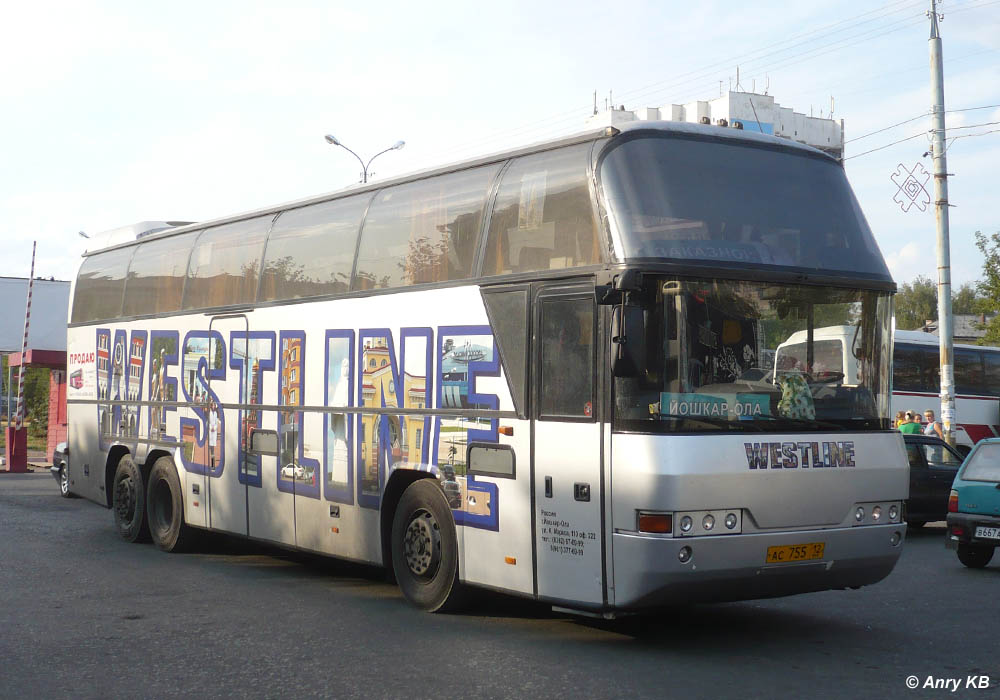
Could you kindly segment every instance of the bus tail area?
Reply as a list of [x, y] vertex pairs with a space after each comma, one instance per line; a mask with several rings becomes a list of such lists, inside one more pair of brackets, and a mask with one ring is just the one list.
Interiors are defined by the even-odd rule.
[[613, 464], [629, 465], [630, 479], [614, 479], [614, 591], [616, 605], [624, 609], [655, 607], [683, 601], [714, 601], [774, 597], [803, 592], [858, 587], [878, 582], [890, 573], [900, 554], [905, 531], [900, 496], [907, 491], [906, 473], [898, 468], [904, 457], [901, 442], [895, 435], [779, 434], [771, 435], [719, 435], [708, 446], [693, 436], [658, 437], [616, 434], [613, 446]]

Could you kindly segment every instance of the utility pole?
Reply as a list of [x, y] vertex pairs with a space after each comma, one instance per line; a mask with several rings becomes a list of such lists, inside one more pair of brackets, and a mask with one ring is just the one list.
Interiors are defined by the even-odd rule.
[[953, 424], [955, 419], [953, 327], [951, 287], [949, 224], [947, 177], [944, 88], [942, 44], [938, 24], [939, 19], [936, 9], [937, 0], [931, 0], [929, 41], [932, 97], [932, 146], [935, 210], [937, 229], [938, 297], [938, 326], [940, 349], [940, 377], [941, 421], [945, 440], [954, 445]]

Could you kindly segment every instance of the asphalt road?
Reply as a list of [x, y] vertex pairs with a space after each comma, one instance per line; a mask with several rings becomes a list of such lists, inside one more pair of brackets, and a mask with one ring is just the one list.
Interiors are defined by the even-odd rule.
[[[767, 601], [681, 607], [667, 614], [605, 622], [559, 615], [538, 604], [492, 595], [480, 596], [472, 612], [460, 615], [430, 615], [411, 608], [379, 571], [219, 538], [208, 539], [194, 554], [166, 555], [150, 545], [128, 545], [115, 536], [110, 511], [85, 501], [61, 499], [49, 473], [0, 476], [0, 697], [354, 697], [723, 698], [845, 698], [996, 697], [1000, 680], [1000, 556], [984, 571], [967, 570], [943, 546], [943, 525], [911, 533], [899, 566], [883, 583], [857, 591], [838, 591]], [[960, 680], [960, 691], [906, 688], [907, 677]], [[968, 676], [989, 675], [989, 689], [966, 688]]]

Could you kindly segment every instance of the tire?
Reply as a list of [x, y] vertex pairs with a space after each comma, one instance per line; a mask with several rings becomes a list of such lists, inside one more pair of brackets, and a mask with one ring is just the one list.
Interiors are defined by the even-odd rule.
[[185, 551], [193, 538], [192, 528], [184, 524], [183, 501], [183, 492], [173, 460], [165, 456], [157, 459], [149, 473], [146, 499], [150, 534], [153, 542], [160, 549], [167, 552]]
[[391, 544], [393, 569], [398, 584], [406, 599], [417, 607], [429, 612], [443, 612], [457, 609], [461, 604], [462, 588], [458, 580], [458, 551], [456, 529], [452, 514], [444, 495], [434, 479], [422, 479], [413, 483], [404, 491], [393, 517]]
[[926, 521], [922, 520], [907, 520], [907, 525], [912, 528], [919, 529], [925, 526]]
[[69, 489], [69, 481], [68, 466], [64, 464], [60, 466], [59, 475], [59, 485], [61, 498], [71, 498], [72, 496]]
[[988, 565], [993, 556], [994, 551], [994, 547], [990, 546], [978, 546], [966, 544], [958, 544], [957, 555], [962, 564], [969, 568], [980, 569]]
[[115, 524], [120, 536], [127, 542], [149, 542], [149, 531], [146, 519], [146, 497], [145, 486], [141, 472], [130, 455], [126, 454], [119, 461], [114, 478], [112, 490], [112, 508]]

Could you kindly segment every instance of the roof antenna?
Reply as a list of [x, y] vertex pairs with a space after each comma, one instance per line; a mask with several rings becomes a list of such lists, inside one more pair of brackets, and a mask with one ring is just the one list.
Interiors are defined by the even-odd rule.
[[764, 95], [768, 95], [769, 89], [769, 76], [766, 75], [766, 84], [764, 92]]
[[597, 107], [597, 91], [595, 90], [593, 94], [593, 115], [597, 115], [598, 114]]

